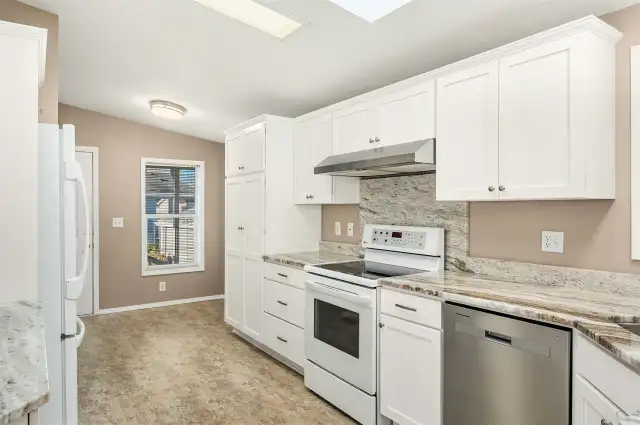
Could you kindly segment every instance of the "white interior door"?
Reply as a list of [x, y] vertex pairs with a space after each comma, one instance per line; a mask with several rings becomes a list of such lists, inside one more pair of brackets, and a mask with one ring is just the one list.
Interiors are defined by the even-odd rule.
[[[82, 207], [77, 208], [78, 214], [76, 238], [77, 238], [78, 247], [84, 246], [83, 242], [87, 236], [91, 241], [93, 237], [93, 188], [93, 152], [88, 152], [76, 151], [76, 159], [80, 165], [85, 179], [87, 190], [87, 196], [89, 201], [88, 210], [90, 226], [89, 236], [84, 234], [85, 219], [84, 212]], [[89, 246], [89, 252], [86, 253], [89, 259], [87, 271], [81, 295], [77, 302], [77, 315], [90, 315], [94, 314], [94, 291], [93, 266], [93, 252], [94, 246], [92, 242]], [[82, 249], [78, 249], [78, 265], [85, 253]], [[82, 201], [79, 197], [76, 205], [82, 205]], [[82, 195], [78, 194], [78, 197]]]

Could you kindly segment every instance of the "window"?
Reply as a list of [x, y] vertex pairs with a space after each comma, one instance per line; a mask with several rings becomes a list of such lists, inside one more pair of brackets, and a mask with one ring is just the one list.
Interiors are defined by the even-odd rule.
[[141, 162], [142, 228], [142, 276], [204, 271], [204, 161], [190, 161], [143, 158]]

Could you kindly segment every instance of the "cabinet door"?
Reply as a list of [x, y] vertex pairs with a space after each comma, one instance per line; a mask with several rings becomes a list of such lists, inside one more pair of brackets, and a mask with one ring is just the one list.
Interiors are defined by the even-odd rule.
[[247, 173], [263, 171], [265, 168], [265, 130], [264, 125], [260, 125], [253, 131], [244, 135], [243, 137], [246, 151], [245, 151], [241, 166], [243, 173]]
[[226, 156], [227, 170], [226, 175], [229, 176], [241, 174], [242, 171], [241, 168], [245, 150], [245, 142], [243, 137], [239, 136], [231, 139], [227, 139], [225, 144]]
[[241, 254], [227, 252], [225, 264], [225, 321], [232, 326], [242, 330], [244, 311], [244, 259]]
[[252, 176], [247, 176], [244, 180], [242, 194], [242, 213], [243, 219], [242, 224], [244, 239], [244, 253], [245, 257], [261, 258], [264, 253], [264, 219], [265, 215], [264, 210], [264, 195], [265, 191], [264, 178], [263, 174], [257, 174]]
[[500, 60], [500, 104], [499, 159], [500, 199], [545, 199], [579, 197], [584, 196], [585, 176], [582, 127], [580, 109], [582, 108], [578, 84], [582, 78], [585, 45], [581, 34], [548, 43], [504, 58]]
[[226, 249], [237, 254], [243, 252], [244, 248], [244, 238], [242, 229], [244, 216], [244, 205], [243, 191], [244, 181], [240, 178], [234, 179], [227, 179], [226, 186]]
[[442, 335], [440, 331], [388, 316], [381, 315], [380, 364], [380, 410], [382, 415], [401, 425], [440, 425], [442, 420], [442, 378], [441, 371]]
[[375, 148], [374, 140], [377, 133], [377, 121], [375, 104], [372, 102], [364, 102], [359, 104], [333, 113], [333, 127], [332, 150], [333, 154], [339, 154]]
[[440, 201], [491, 200], [498, 198], [498, 62], [492, 62], [446, 76], [437, 80], [437, 131], [436, 152], [437, 164], [436, 199]]
[[573, 425], [591, 425], [614, 424], [618, 424], [618, 413], [623, 413], [620, 409], [601, 393], [583, 377], [579, 375], [575, 375], [573, 390]]
[[263, 258], [245, 257], [244, 261], [245, 269], [244, 292], [244, 330], [246, 334], [261, 342], [263, 323]]
[[435, 137], [435, 81], [431, 81], [385, 96], [379, 100], [378, 108], [379, 130], [377, 136], [381, 141], [375, 145], [388, 146], [403, 143], [433, 138]]
[[331, 155], [331, 113], [317, 118], [297, 124], [295, 130], [294, 155], [294, 195], [296, 204], [328, 204], [332, 202], [332, 176], [314, 174], [314, 167], [319, 163]]

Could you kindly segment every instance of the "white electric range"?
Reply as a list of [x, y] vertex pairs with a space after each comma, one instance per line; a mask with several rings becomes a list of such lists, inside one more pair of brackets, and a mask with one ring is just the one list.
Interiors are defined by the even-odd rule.
[[382, 278], [429, 272], [436, 274], [442, 273], [444, 269], [444, 229], [419, 227], [376, 225], [365, 225], [362, 244], [365, 253], [364, 260], [335, 263], [304, 267], [307, 273], [306, 286], [305, 349], [305, 385], [314, 392], [331, 403], [362, 424], [374, 425], [378, 422], [377, 391], [377, 365], [380, 292], [378, 280]]

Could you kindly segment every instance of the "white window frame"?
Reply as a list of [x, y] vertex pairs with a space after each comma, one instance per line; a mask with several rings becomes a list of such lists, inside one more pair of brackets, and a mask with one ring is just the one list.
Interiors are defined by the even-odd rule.
[[[205, 165], [204, 161], [149, 158], [142, 157], [141, 160], [141, 193], [140, 197], [141, 201], [141, 268], [142, 276], [153, 276], [197, 272], [201, 272], [205, 270], [204, 263], [204, 252], [205, 244], [204, 240], [205, 230], [204, 190], [205, 178]], [[145, 170], [148, 165], [183, 167], [195, 167], [196, 171], [196, 216], [195, 225], [197, 229], [197, 252], [198, 260], [196, 265], [173, 265], [155, 266], [153, 269], [149, 269], [147, 255], [148, 244], [147, 235], [147, 228], [149, 215], [146, 212], [146, 185]], [[182, 216], [179, 214], [172, 214], [176, 217]]]

